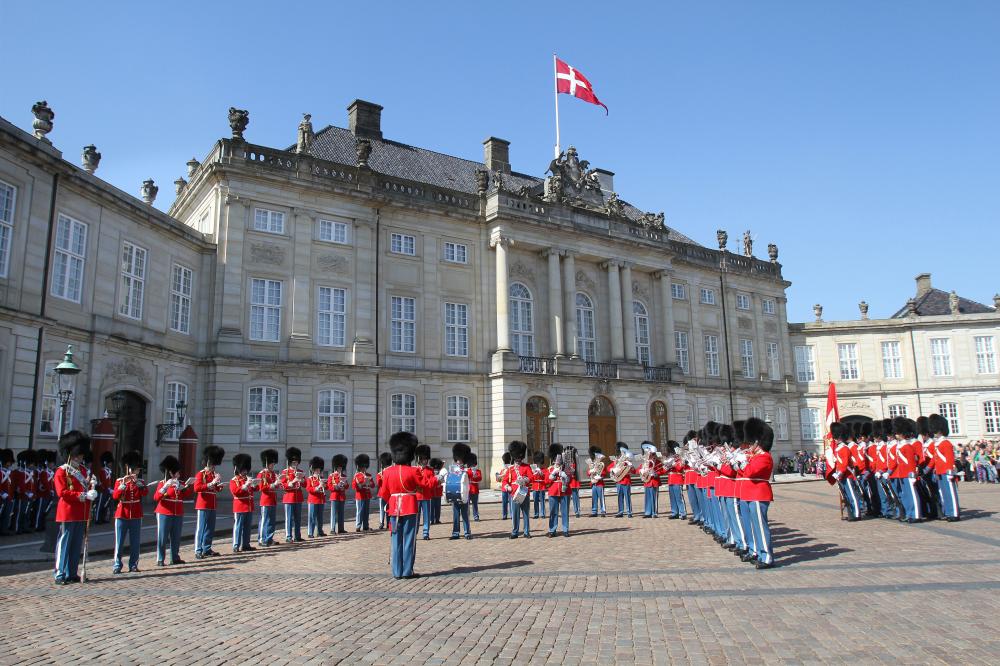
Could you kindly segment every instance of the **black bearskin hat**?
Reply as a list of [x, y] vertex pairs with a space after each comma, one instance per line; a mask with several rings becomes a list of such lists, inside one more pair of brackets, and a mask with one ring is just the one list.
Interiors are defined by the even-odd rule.
[[544, 464], [545, 458], [545, 454], [541, 451], [536, 451], [533, 455], [533, 463], [540, 466]]
[[142, 463], [142, 455], [139, 451], [133, 450], [129, 450], [122, 455], [122, 464], [126, 467], [135, 470], [141, 467]]
[[297, 463], [301, 462], [302, 458], [300, 449], [296, 447], [290, 447], [286, 449], [286, 459], [289, 463], [293, 462]]
[[872, 437], [874, 430], [872, 422], [865, 422], [861, 424], [860, 435], [863, 437]]
[[8, 466], [14, 463], [15, 459], [14, 453], [10, 448], [5, 448], [0, 451], [0, 464], [6, 465]]
[[949, 425], [947, 419], [946, 419], [938, 414], [931, 414], [928, 418], [928, 426], [932, 434], [940, 434], [944, 436], [949, 436]]
[[892, 439], [894, 432], [893, 418], [882, 419], [882, 428], [883, 434], [886, 440]]
[[104, 451], [100, 456], [100, 463], [105, 465], [114, 463], [114, 455], [109, 451]]
[[850, 429], [847, 425], [838, 421], [832, 422], [829, 427], [831, 436], [836, 442], [845, 441], [850, 437]]
[[212, 445], [204, 447], [202, 458], [202, 464], [205, 465], [211, 464], [216, 466], [221, 465], [225, 454], [224, 449], [218, 446]]
[[524, 442], [517, 440], [510, 441], [508, 448], [513, 461], [523, 461], [527, 452], [527, 446]]
[[367, 469], [370, 465], [371, 461], [369, 455], [362, 453], [355, 456], [354, 461], [355, 467], [358, 469]]
[[179, 472], [181, 468], [179, 460], [175, 457], [171, 455], [166, 455], [161, 461], [159, 465], [160, 470], [166, 474], [171, 475]]
[[452, 448], [453, 459], [457, 462], [462, 464], [466, 464], [468, 456], [471, 454], [471, 449], [467, 444], [461, 443], [455, 443]]
[[746, 439], [745, 432], [745, 420], [737, 420], [732, 423], [734, 434], [734, 441], [738, 444], [745, 443]]
[[681, 445], [674, 440], [668, 440], [667, 444], [668, 452], [671, 453], [680, 453], [681, 449]]
[[763, 433], [758, 442], [759, 447], [764, 451], [769, 453], [772, 448], [774, 439], [774, 432], [771, 426], [765, 423], [764, 422], [763, 429], [764, 427]]
[[735, 432], [733, 426], [726, 424], [719, 427], [719, 440], [724, 444], [732, 444], [735, 440]]
[[928, 417], [923, 416], [919, 416], [916, 421], [918, 434], [922, 436], [930, 436], [931, 434], [929, 426]]
[[252, 464], [252, 459], [250, 455], [244, 453], [240, 453], [233, 456], [233, 464], [234, 470], [238, 473], [247, 473], [251, 470]]
[[556, 457], [563, 453], [563, 445], [556, 443], [551, 443], [548, 448], [548, 457], [551, 463], [556, 459]]
[[616, 443], [616, 449], [619, 455], [622, 451], [624, 449], [628, 449], [628, 445], [625, 443], [620, 441]]
[[596, 458], [596, 454], [601, 453], [600, 447], [595, 446], [591, 445], [588, 450], [589, 455], [592, 459]]
[[392, 455], [388, 452], [381, 452], [379, 455], [379, 465], [382, 470], [392, 465]]
[[429, 467], [435, 471], [441, 470], [444, 466], [444, 462], [442, 459], [434, 457], [435, 458], [430, 458], [429, 463]]
[[323, 470], [325, 466], [325, 463], [323, 458], [319, 456], [313, 456], [310, 460], [309, 466], [310, 470]]
[[766, 423], [757, 417], [751, 417], [744, 422], [744, 430], [746, 441], [749, 443], [759, 443], [762, 439], [765, 433]]
[[277, 463], [279, 458], [278, 452], [274, 449], [266, 449], [260, 453], [260, 459], [263, 465], [265, 466], [273, 463]]
[[689, 441], [698, 437], [698, 433], [694, 430], [689, 430], [684, 437], [682, 443], [686, 445]]
[[704, 431], [709, 444], [717, 444], [719, 441], [719, 430], [721, 426], [719, 423], [709, 420], [704, 427]]
[[90, 437], [84, 433], [78, 430], [72, 430], [61, 437], [59, 441], [59, 448], [61, 453], [67, 460], [75, 456], [81, 455], [86, 458], [90, 453], [91, 443]]
[[476, 453], [470, 452], [466, 458], [466, 465], [470, 467], [474, 467], [478, 466], [478, 457]]
[[20, 452], [17, 457], [19, 463], [26, 465], [31, 465], [35, 464], [36, 460], [36, 451], [29, 449], [27, 449]]
[[[342, 454], [336, 454], [332, 457], [331, 464], [333, 470], [342, 469], [340, 470], [346, 469], [348, 463], [348, 459], [346, 455]], [[321, 469], [322, 467], [322, 460], [321, 462]]]
[[902, 416], [893, 418], [893, 432], [897, 435], [904, 437], [911, 437], [910, 420]]
[[407, 465], [413, 462], [416, 448], [418, 444], [418, 440], [416, 436], [408, 432], [402, 431], [396, 433], [390, 437], [389, 446], [393, 462], [396, 464]]
[[882, 440], [884, 436], [881, 420], [876, 420], [871, 424], [872, 428], [871, 435], [876, 440]]
[[506, 465], [510, 465], [512, 461], [512, 457], [510, 452], [504, 452], [501, 457], [502, 463]]
[[861, 432], [861, 422], [855, 422], [850, 424], [849, 425], [850, 431], [850, 435], [851, 439], [856, 441], [859, 439]]
[[431, 457], [431, 449], [429, 445], [418, 445], [415, 450], [415, 456], [418, 461], [428, 461]]

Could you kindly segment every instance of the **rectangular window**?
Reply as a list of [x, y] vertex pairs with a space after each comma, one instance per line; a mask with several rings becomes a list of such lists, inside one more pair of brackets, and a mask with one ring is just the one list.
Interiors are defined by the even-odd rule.
[[0, 180], [0, 277], [7, 277], [9, 269], [9, 259], [13, 233], [14, 213], [16, 198], [16, 187]]
[[779, 346], [777, 342], [767, 342], [766, 347], [767, 359], [768, 363], [769, 379], [776, 381], [781, 379], [780, 359]]
[[347, 395], [344, 391], [328, 389], [319, 391], [317, 404], [318, 434], [319, 441], [332, 441], [337, 442], [346, 441], [347, 410], [346, 409]]
[[123, 246], [121, 267], [122, 285], [120, 314], [133, 319], [142, 319], [142, 314], [147, 255], [146, 250], [131, 243], [124, 241]]
[[392, 296], [391, 301], [391, 340], [390, 351], [397, 352], [415, 353], [415, 298], [401, 297]]
[[753, 349], [753, 341], [749, 339], [740, 339], [741, 366], [742, 372], [744, 378], [755, 378], [756, 376]]
[[840, 370], [840, 378], [843, 380], [857, 380], [860, 376], [857, 353], [857, 343], [842, 343], [838, 345], [838, 351]]
[[704, 340], [705, 351], [706, 373], [709, 376], [720, 376], [718, 337], [715, 335], [705, 335]]
[[392, 233], [390, 239], [390, 251], [393, 253], [415, 256], [415, 236], [397, 233]]
[[193, 273], [190, 269], [175, 263], [172, 269], [170, 315], [170, 327], [173, 331], [189, 335], [190, 331], [191, 308], [193, 283]]
[[285, 215], [283, 212], [260, 208], [255, 208], [254, 215], [253, 230], [277, 234], [284, 234], [284, 221]]
[[798, 382], [810, 382], [815, 381], [816, 375], [813, 350], [813, 346], [795, 346], [794, 350], [796, 369], [796, 377]]
[[341, 347], [345, 346], [346, 324], [346, 290], [341, 288], [324, 287], [320, 286], [318, 295], [317, 322], [317, 344], [324, 346], [334, 346]]
[[470, 439], [470, 402], [468, 398], [464, 396], [453, 396], [447, 396], [447, 441], [452, 442], [468, 442]]
[[[164, 423], [171, 424], [178, 424], [178, 403], [188, 404], [188, 385], [178, 382], [168, 382], [166, 386], [166, 394], [164, 406]], [[181, 424], [178, 428], [168, 431], [167, 439], [172, 440], [176, 440], [184, 429], [187, 419], [185, 411], [185, 424]]]
[[672, 283], [671, 286], [671, 294], [673, 299], [678, 300], [686, 300], [687, 297], [686, 292], [686, 286], [682, 284]]
[[951, 402], [946, 402], [938, 404], [938, 413], [948, 421], [949, 429], [951, 437], [961, 433], [961, 426], [958, 413], [957, 403]]
[[736, 294], [736, 305], [737, 309], [744, 310], [750, 310], [751, 305], [750, 296], [743, 294]]
[[788, 409], [782, 406], [777, 406], [777, 427], [776, 431], [777, 437], [780, 441], [787, 441], [789, 437]]
[[446, 356], [468, 356], [468, 306], [464, 304], [445, 303], [445, 322]]
[[816, 440], [820, 439], [820, 419], [819, 414], [820, 410], [817, 408], [803, 408], [800, 410], [801, 432], [803, 440]]
[[774, 299], [764, 299], [762, 302], [762, 310], [763, 314], [770, 315], [776, 315], [776, 304]]
[[978, 374], [997, 374], [997, 366], [995, 352], [994, 336], [975, 336], [976, 366]]
[[704, 304], [715, 305], [716, 302], [715, 297], [715, 293], [713, 289], [705, 288], [701, 288], [700, 292], [701, 296], [699, 301]]
[[1000, 401], [987, 401], [983, 403], [983, 410], [985, 422], [985, 431], [987, 434], [994, 435], [1000, 434]]
[[53, 271], [51, 292], [53, 296], [79, 303], [81, 301], [88, 228], [86, 224], [64, 215], [60, 213], [58, 217], [53, 260]]
[[711, 420], [721, 423], [726, 422], [726, 410], [723, 404], [715, 403], [711, 405], [710, 410]]
[[908, 409], [906, 405], [902, 404], [893, 404], [889, 406], [889, 417], [892, 418], [900, 417], [904, 417], [904, 418], [908, 416]]
[[342, 222], [324, 219], [319, 219], [319, 240], [333, 243], [344, 244], [348, 244], [348, 225]]
[[468, 250], [466, 245], [452, 242], [445, 242], [444, 247], [444, 257], [446, 262], [465, 264], [468, 262]]
[[275, 280], [252, 278], [251, 285], [250, 340], [276, 342], [280, 340], [281, 318], [282, 282]]
[[268, 387], [253, 387], [249, 389], [248, 406], [247, 438], [251, 441], [277, 441], [279, 433], [280, 392], [278, 388]]
[[684, 374], [689, 374], [689, 368], [688, 332], [675, 331], [675, 347], [678, 366]]
[[882, 341], [881, 346], [884, 378], [895, 379], [902, 378], [902, 364], [900, 346], [899, 341]]
[[763, 419], [764, 415], [761, 406], [751, 406], [750, 411], [750, 416], [754, 418]]
[[932, 338], [930, 341], [931, 345], [932, 363], [932, 371], [934, 376], [952, 376], [952, 370], [950, 348], [950, 338]]
[[412, 394], [392, 394], [390, 398], [391, 408], [391, 432], [393, 433], [405, 431], [415, 433], [416, 429], [416, 397]]
[[[59, 385], [58, 376], [54, 371], [60, 361], [49, 361], [45, 363], [42, 391], [42, 397], [39, 422], [39, 433], [44, 434], [57, 435], [59, 424]], [[75, 401], [70, 401], [66, 407], [66, 426], [67, 430], [71, 428], [73, 422], [72, 418]]]

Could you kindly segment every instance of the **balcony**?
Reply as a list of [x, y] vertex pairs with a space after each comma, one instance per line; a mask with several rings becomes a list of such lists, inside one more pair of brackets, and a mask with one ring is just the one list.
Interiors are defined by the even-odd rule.
[[550, 375], [555, 373], [555, 367], [553, 359], [545, 357], [523, 356], [518, 356], [519, 366], [520, 373]]
[[645, 365], [643, 366], [644, 378], [646, 381], [665, 382], [670, 382], [672, 379], [672, 368], [668, 367], [658, 367]]
[[618, 365], [614, 363], [606, 363], [587, 361], [585, 373], [587, 377], [591, 377], [603, 379], [618, 379]]

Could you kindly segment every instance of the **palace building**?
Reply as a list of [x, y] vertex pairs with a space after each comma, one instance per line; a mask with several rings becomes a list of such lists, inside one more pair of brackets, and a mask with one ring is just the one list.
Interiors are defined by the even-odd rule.
[[779, 454], [799, 448], [801, 387], [795, 380], [783, 278], [775, 244], [759, 260], [747, 233], [741, 252], [729, 252], [726, 232], [717, 232], [718, 249], [707, 248], [666, 224], [664, 214], [640, 211], [618, 196], [612, 171], [591, 167], [571, 146], [540, 176], [513, 171], [509, 142], [491, 137], [483, 143], [483, 161], [453, 157], [383, 137], [380, 106], [356, 99], [348, 108], [346, 128], [330, 126], [314, 133], [307, 115], [292, 146], [270, 147], [252, 144], [248, 112], [230, 109], [230, 136], [220, 139], [175, 182], [176, 199], [165, 214], [152, 207], [158, 187], [146, 180], [137, 199], [96, 176], [100, 157], [93, 145], [84, 150], [83, 167], [74, 166], [45, 138], [52, 125], [47, 107], [37, 111], [34, 136], [0, 119], [0, 425], [2, 446], [52, 448], [58, 425], [58, 386], [52, 371], [70, 343], [80, 368], [67, 426], [85, 428], [108, 410], [116, 423], [118, 450], [140, 449], [151, 469], [177, 448], [177, 418], [177, 402], [187, 403], [185, 418], [202, 440], [254, 456], [268, 447], [298, 446], [306, 456], [378, 452], [395, 430], [411, 430], [445, 457], [454, 442], [470, 442], [489, 478], [509, 440], [524, 439], [536, 450], [554, 440], [584, 451], [592, 443], [613, 454], [616, 441], [665, 443], [706, 422], [760, 416], [774, 423]]

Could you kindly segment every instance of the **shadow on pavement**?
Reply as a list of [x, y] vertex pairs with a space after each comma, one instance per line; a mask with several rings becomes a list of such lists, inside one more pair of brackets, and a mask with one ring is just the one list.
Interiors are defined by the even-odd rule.
[[423, 578], [473, 573], [484, 571], [512, 569], [513, 568], [533, 565], [535, 562], [528, 560], [514, 560], [505, 562], [473, 566], [461, 566], [446, 570], [423, 574]]

